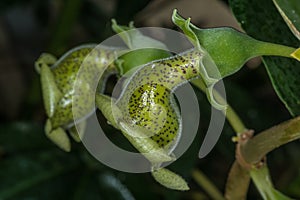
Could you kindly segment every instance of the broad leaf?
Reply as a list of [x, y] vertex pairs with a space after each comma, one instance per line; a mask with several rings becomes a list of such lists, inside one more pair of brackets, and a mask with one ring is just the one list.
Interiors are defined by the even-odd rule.
[[290, 29], [296, 37], [300, 40], [300, 5], [299, 0], [273, 0], [273, 1], [281, 15]]
[[[272, 1], [273, 0], [267, 0], [263, 1], [259, 0], [230, 0], [231, 7], [238, 20], [247, 33], [251, 36], [261, 40], [290, 46], [299, 47], [300, 43], [297, 39], [291, 32], [280, 15]], [[268, 57], [263, 59], [264, 63], [266, 67], [274, 88], [280, 98], [286, 106], [292, 115], [300, 115], [300, 63], [294, 60], [286, 58]]]
[[78, 166], [75, 157], [65, 157], [63, 152], [56, 150], [53, 151], [45, 151], [34, 154], [26, 154], [14, 156], [1, 161], [0, 168], [0, 199], [6, 199], [17, 198], [15, 199], [36, 198], [41, 199], [66, 198], [71, 193], [70, 188], [73, 185], [75, 176], [63, 176], [66, 175]]
[[[55, 147], [52, 143], [48, 141], [41, 126], [35, 124], [20, 122], [0, 126], [0, 199], [41, 199], [45, 200], [56, 199], [104, 199], [108, 196], [116, 197], [116, 195], [124, 193], [125, 186], [121, 187], [115, 187], [113, 191], [104, 190], [103, 187], [111, 187], [108, 182], [103, 182], [99, 181], [98, 175], [109, 170], [94, 159], [84, 149], [81, 153], [78, 148], [71, 153], [66, 153]], [[149, 195], [152, 191], [144, 191], [143, 194]], [[126, 198], [124, 197], [115, 199], [134, 199], [131, 197]], [[145, 186], [140, 184], [141, 188]], [[114, 181], [118, 181], [116, 177]]]

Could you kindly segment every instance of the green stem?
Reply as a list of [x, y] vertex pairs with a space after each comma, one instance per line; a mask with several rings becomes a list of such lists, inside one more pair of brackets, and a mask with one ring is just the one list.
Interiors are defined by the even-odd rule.
[[278, 191], [274, 189], [272, 182], [270, 179], [270, 176], [269, 171], [266, 165], [265, 164], [262, 168], [258, 169], [252, 169], [250, 172], [251, 177], [257, 188], [263, 198], [263, 199], [268, 200], [278, 199], [279, 200], [290, 200], [290, 198], [284, 195]]
[[251, 163], [256, 163], [260, 161], [265, 155], [273, 150], [278, 147], [285, 144], [298, 139], [300, 138], [300, 117], [296, 117], [298, 118], [295, 118], [280, 124], [262, 132], [250, 140], [244, 145], [242, 146], [241, 151], [244, 158], [246, 162]]
[[51, 41], [49, 44], [48, 50], [49, 52], [53, 52], [55, 54], [61, 54], [64, 50], [67, 41], [70, 36], [73, 27], [76, 22], [76, 20], [80, 13], [81, 3], [82, 5], [82, 0], [66, 0], [63, 6], [63, 8], [58, 18], [51, 35], [52, 35]]
[[194, 179], [207, 193], [212, 199], [217, 200], [224, 200], [224, 198], [222, 194], [214, 184], [200, 171], [198, 170], [194, 170], [192, 174], [192, 175]]
[[[241, 144], [240, 148], [242, 157], [246, 163], [253, 164], [259, 163], [264, 156], [271, 151], [280, 146], [300, 138], [300, 117], [298, 117], [285, 122], [280, 124], [258, 134], [253, 138], [252, 138], [245, 143]], [[284, 199], [290, 199], [278, 191], [273, 187], [268, 169], [266, 165], [264, 165], [257, 169], [253, 167], [250, 171], [250, 175], [260, 193], [264, 199]]]
[[[245, 145], [241, 145], [242, 155], [247, 163], [257, 163], [269, 152], [277, 147], [299, 138], [300, 138], [300, 117], [299, 117], [274, 127], [259, 134], [248, 141]], [[249, 184], [249, 171], [251, 177], [263, 198], [266, 199], [281, 199], [285, 200], [290, 199], [275, 189], [274, 188], [266, 165], [259, 169], [251, 169], [250, 171], [240, 166], [238, 162], [235, 161], [230, 171], [227, 181], [225, 195], [226, 199], [245, 199]], [[225, 114], [227, 119], [239, 137], [242, 132], [246, 130], [244, 125], [234, 110], [228, 105], [227, 110]], [[205, 86], [201, 80], [195, 80], [191, 82], [200, 89], [205, 92]], [[218, 92], [214, 91], [214, 95], [219, 102], [224, 104], [226, 102]], [[200, 182], [199, 183], [203, 188], [206, 183]], [[241, 189], [236, 190], [237, 187]]]
[[[221, 105], [227, 104], [227, 108], [226, 113], [223, 114], [225, 114], [228, 121], [234, 130], [237, 134], [237, 136], [238, 136], [246, 130], [246, 128], [240, 118], [231, 106], [226, 103], [226, 101], [218, 92], [214, 90], [213, 92], [216, 99]], [[191, 82], [202, 91], [205, 93], [206, 91], [206, 87], [202, 80], [200, 79], [194, 79], [196, 80], [192, 80]]]
[[[226, 185], [225, 194], [226, 199], [245, 199], [248, 189], [250, 181], [250, 177], [248, 171], [242, 167], [241, 167], [237, 161], [235, 161], [229, 173]], [[227, 104], [227, 108], [226, 112], [227, 113], [223, 112], [225, 115], [228, 121], [233, 128], [237, 135], [238, 138], [240, 134], [241, 134], [247, 129], [240, 118], [234, 110], [218, 92], [214, 90], [213, 92], [216, 99], [219, 103], [224, 104], [222, 105]], [[205, 93], [206, 92], [206, 88], [205, 84], [200, 80], [202, 79], [197, 79], [190, 81], [198, 88]], [[198, 181], [197, 181], [199, 185], [200, 185], [204, 188], [205, 187], [205, 183]], [[196, 179], [194, 175], [194, 179]], [[235, 188], [239, 188], [238, 190]]]
[[263, 42], [259, 42], [257, 46], [256, 44], [256, 48], [254, 48], [254, 54], [258, 55], [271, 56], [281, 56], [283, 57], [294, 58], [290, 55], [296, 50], [295, 48], [282, 45], [271, 43]]

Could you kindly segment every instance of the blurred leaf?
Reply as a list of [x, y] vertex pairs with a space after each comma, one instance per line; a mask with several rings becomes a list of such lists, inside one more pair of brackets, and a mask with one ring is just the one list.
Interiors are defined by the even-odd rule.
[[109, 173], [102, 173], [99, 177], [99, 182], [101, 190], [101, 193], [104, 198], [108, 200], [133, 200], [135, 199], [127, 187], [121, 183], [121, 182], [118, 178], [113, 175]]
[[42, 126], [37, 125], [37, 124], [22, 122], [17, 122], [13, 123], [4, 125], [0, 125], [0, 151], [3, 151], [3, 153], [22, 152], [29, 150], [39, 149], [44, 148], [42, 149], [48, 148], [53, 146], [46, 137], [43, 130]]
[[273, 0], [273, 1], [281, 15], [290, 29], [296, 37], [300, 40], [300, 7], [299, 0]]
[[[105, 188], [113, 187], [110, 182], [99, 182], [97, 175], [99, 175], [99, 171], [103, 172], [109, 170], [85, 152], [85, 148], [79, 155], [76, 149], [71, 153], [65, 153], [50, 143], [44, 135], [43, 127], [33, 124], [21, 122], [0, 126], [0, 199], [46, 199], [100, 199], [105, 198], [109, 195], [115, 199], [115, 196], [119, 194], [125, 195], [123, 188], [120, 187], [113, 190], [105, 190], [101, 191], [100, 185]], [[131, 199], [129, 198], [119, 198], [122, 199]]]
[[22, 198], [28, 197], [39, 199], [52, 199], [61, 196], [67, 196], [71, 193], [66, 193], [67, 187], [69, 181], [74, 181], [73, 177], [64, 178], [60, 177], [60, 180], [54, 179], [65, 174], [75, 169], [78, 165], [77, 160], [72, 156], [66, 157], [64, 153], [59, 150], [54, 150], [50, 151], [40, 151], [35, 154], [26, 154], [14, 156], [0, 162], [0, 199], [6, 199], [17, 196], [22, 196]]
[[124, 24], [128, 22], [128, 21], [132, 21], [133, 17], [136, 13], [144, 8], [150, 1], [151, 0], [143, 0], [145, 1], [136, 0], [126, 1], [122, 0], [118, 0], [117, 3], [115, 15], [114, 17], [122, 24]]
[[299, 168], [297, 175], [295, 176], [294, 174], [294, 179], [289, 185], [287, 191], [289, 194], [295, 196], [300, 197], [300, 192], [299, 188], [300, 182], [300, 170]]
[[[300, 44], [298, 40], [293, 35], [288, 28], [273, 4], [271, 0], [267, 1], [253, 0], [230, 0], [231, 7], [238, 20], [249, 35], [260, 40], [267, 41], [292, 46], [299, 46]], [[294, 60], [285, 58], [277, 58], [269, 57], [263, 59], [272, 82], [273, 86], [281, 100], [282, 100], [292, 115], [300, 115], [300, 78], [299, 80], [300, 72], [300, 63]]]
[[27, 4], [31, 2], [31, 0], [1, 0], [0, 5], [0, 9], [1, 11], [8, 8], [18, 5], [22, 5]]
[[[161, 187], [150, 175], [150, 173], [146, 173], [142, 174], [132, 173], [118, 172], [118, 173], [117, 177], [127, 186], [132, 193], [136, 200], [137, 199], [150, 200], [157, 199], [159, 198], [157, 193], [157, 188], [164, 188], [165, 187]], [[143, 184], [140, 183], [142, 182]]]
[[99, 189], [99, 184], [97, 178], [97, 176], [89, 171], [85, 170], [86, 171], [82, 173], [80, 178], [76, 185], [73, 184], [73, 190], [72, 188], [73, 194], [73, 200], [82, 200], [82, 199], [86, 200], [90, 200], [101, 199], [102, 197], [101, 191]]

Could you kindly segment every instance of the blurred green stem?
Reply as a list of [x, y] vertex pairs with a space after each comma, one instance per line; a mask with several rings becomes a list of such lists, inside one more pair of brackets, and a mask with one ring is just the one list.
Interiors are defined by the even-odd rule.
[[70, 34], [78, 16], [79, 16], [82, 2], [82, 0], [66, 0], [62, 2], [64, 3], [63, 8], [60, 12], [60, 15], [56, 21], [53, 28], [54, 28], [51, 34], [51, 39], [49, 44], [48, 51], [51, 52], [56, 55], [62, 54], [65, 50], [67, 40], [70, 38]]
[[[237, 114], [230, 105], [228, 105], [226, 101], [218, 92], [214, 91], [214, 95], [216, 99], [220, 104], [225, 105], [223, 104], [227, 105], [227, 107], [226, 114], [223, 110], [224, 115], [225, 114], [228, 121], [234, 130], [237, 134], [237, 136], [238, 136], [246, 130], [245, 126], [238, 115]], [[202, 80], [200, 79], [194, 79], [196, 80], [192, 80], [191, 82], [202, 91], [205, 93], [206, 91], [206, 87]]]
[[281, 200], [291, 200], [290, 198], [284, 195], [278, 191], [274, 189], [270, 176], [269, 171], [266, 165], [264, 165], [264, 166], [258, 169], [252, 169], [250, 172], [251, 177], [256, 186], [263, 198], [263, 199], [270, 200], [268, 199], [274, 200], [272, 199]]
[[200, 171], [198, 170], [194, 170], [192, 174], [192, 175], [194, 179], [207, 193], [212, 199], [217, 200], [224, 200], [224, 198], [222, 194], [214, 184]]
[[[280, 146], [287, 143], [300, 138], [300, 117], [293, 119], [271, 128], [244, 142], [236, 147], [241, 149], [241, 156], [246, 162], [253, 166], [261, 161], [264, 156], [271, 151]], [[250, 175], [260, 193], [264, 199], [290, 199], [274, 189], [266, 163], [263, 163], [262, 167], [247, 169], [240, 165], [239, 162], [235, 161], [230, 171], [227, 181], [225, 195], [226, 199], [245, 199], [248, 190]], [[225, 114], [227, 119], [237, 134], [238, 140], [247, 129], [240, 119], [234, 110], [228, 105]], [[206, 91], [206, 87], [200, 79], [197, 79], [191, 82], [205, 93]], [[219, 102], [223, 104], [227, 104], [223, 97], [214, 90], [214, 95]], [[208, 183], [201, 181], [197, 182], [203, 187], [207, 187]]]
[[[250, 179], [249, 172], [241, 166], [239, 164], [237, 161], [235, 161], [229, 173], [226, 185], [225, 194], [226, 199], [245, 199], [246, 197], [250, 181]], [[214, 95], [217, 101], [222, 104], [227, 104], [227, 108], [226, 112], [223, 112], [231, 126], [232, 126], [238, 137], [239, 136], [247, 129], [243, 123], [240, 118], [234, 110], [218, 92], [214, 91]], [[191, 81], [195, 86], [205, 93], [206, 91], [206, 87], [203, 82], [199, 79], [194, 79], [196, 80]], [[209, 187], [209, 183], [206, 183], [209, 181], [198, 181], [196, 182], [204, 188], [205, 188]], [[197, 176], [196, 178], [194, 172], [193, 175], [194, 179], [198, 178]], [[206, 190], [209, 194], [208, 190]], [[238, 190], [236, 189], [239, 188]]]

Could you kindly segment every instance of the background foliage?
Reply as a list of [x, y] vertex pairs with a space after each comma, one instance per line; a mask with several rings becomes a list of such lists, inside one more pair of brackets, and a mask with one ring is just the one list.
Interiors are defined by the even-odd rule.
[[[63, 152], [55, 146], [44, 136], [43, 128], [45, 116], [40, 92], [38, 75], [34, 71], [33, 64], [36, 58], [44, 51], [50, 52], [58, 56], [70, 48], [83, 43], [99, 42], [112, 34], [110, 20], [115, 17], [119, 24], [126, 24], [131, 20], [137, 21], [136, 27], [147, 25], [148, 21], [144, 20], [142, 9], [147, 8], [158, 13], [165, 8], [172, 7], [172, 2], [162, 0], [160, 8], [151, 6], [152, 1], [131, 0], [129, 7], [127, 1], [117, 0], [113, 1], [103, 0], [66, 0], [62, 1], [50, 0], [45, 1], [25, 0], [1, 0], [0, 5], [0, 87], [1, 97], [0, 120], [0, 199], [141, 199], [209, 199], [208, 195], [191, 178], [192, 170], [197, 168], [203, 171], [206, 175], [219, 189], [223, 191], [229, 169], [234, 159], [235, 144], [230, 141], [234, 132], [228, 124], [225, 125], [222, 135], [214, 150], [206, 157], [201, 160], [197, 158], [198, 151], [208, 125], [210, 116], [210, 106], [201, 92], [196, 90], [199, 100], [201, 111], [201, 123], [197, 138], [187, 152], [169, 168], [184, 176], [188, 181], [191, 187], [190, 192], [177, 192], [166, 189], [159, 185], [147, 174], [130, 174], [113, 170], [94, 160], [80, 144], [71, 144], [75, 147], [70, 154]], [[263, 60], [267, 65], [267, 71], [264, 66], [252, 67], [245, 66], [241, 71], [225, 80], [228, 101], [241, 116], [246, 125], [258, 132], [275, 125], [291, 117], [289, 113], [274, 91], [267, 73], [271, 74], [272, 78], [281, 81], [276, 84], [278, 95], [290, 105], [290, 109], [295, 115], [299, 115], [299, 108], [294, 108], [295, 99], [299, 98], [299, 78], [295, 79], [295, 74], [299, 74], [299, 68], [292, 67], [296, 64], [285, 59], [269, 58]], [[237, 0], [231, 0], [233, 9], [246, 32], [258, 39], [260, 39], [299, 47], [299, 42], [289, 32], [287, 27], [275, 9], [271, 0], [262, 1], [254, 0], [249, 1]], [[295, 198], [300, 198], [300, 179], [299, 140], [282, 147], [271, 153], [268, 157], [268, 162], [276, 188], [288, 195]], [[117, 135], [111, 127], [107, 126], [109, 137], [118, 144], [126, 143], [125, 139]], [[193, 22], [200, 26], [207, 26], [209, 19], [194, 17]], [[258, 193], [252, 185], [248, 194], [249, 199], [260, 199]], [[293, 82], [293, 88], [286, 85], [286, 80]], [[291, 92], [296, 95], [294, 100], [289, 98]], [[279, 70], [272, 65], [280, 63]], [[161, 21], [170, 21], [171, 11], [168, 18]], [[195, 1], [194, 7], [202, 6]], [[192, 8], [181, 8], [188, 10]]]

